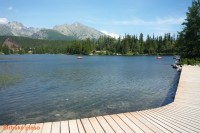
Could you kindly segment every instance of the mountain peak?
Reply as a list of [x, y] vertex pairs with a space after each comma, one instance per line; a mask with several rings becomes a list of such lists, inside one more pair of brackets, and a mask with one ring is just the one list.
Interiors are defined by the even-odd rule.
[[70, 25], [78, 27], [76, 26], [82, 26], [82, 24], [78, 22], [74, 22], [74, 23]]
[[12, 28], [17, 29], [21, 29], [26, 26], [22, 25], [24, 24], [14, 21], [12, 22], [8, 22], [8, 24], [6, 25], [8, 25]]
[[71, 24], [57, 25], [55, 26], [51, 29], [41, 28], [40, 30], [39, 28], [27, 27], [25, 26], [21, 23], [15, 21], [13, 22], [9, 22], [6, 24], [1, 24], [0, 27], [0, 35], [7, 35], [20, 36], [36, 38], [43, 39], [51, 39], [58, 40], [71, 38], [76, 39], [81, 39], [92, 38], [96, 39], [105, 34], [95, 29], [88, 26], [82, 24], [78, 22], [75, 22]]
[[75, 22], [70, 25], [68, 24], [61, 25], [58, 25], [53, 28], [53, 30], [55, 30], [65, 35], [70, 36], [74, 36], [79, 39], [94, 38], [96, 39], [105, 34], [103, 34], [103, 33], [95, 29], [82, 24], [78, 22]]

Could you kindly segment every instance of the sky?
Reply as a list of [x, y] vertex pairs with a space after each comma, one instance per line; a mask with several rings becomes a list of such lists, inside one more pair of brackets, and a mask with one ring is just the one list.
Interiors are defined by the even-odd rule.
[[78, 22], [113, 36], [123, 36], [124, 34], [139, 35], [140, 33], [152, 35], [162, 35], [166, 33], [176, 34], [177, 32], [182, 30], [183, 26], [181, 25], [186, 17], [186, 12], [188, 11], [188, 7], [191, 6], [192, 0], [0, 0], [0, 23], [5, 23], [13, 21], [21, 22], [23, 24], [28, 27], [48, 28], [52, 28], [56, 25], [69, 24], [76, 22]]

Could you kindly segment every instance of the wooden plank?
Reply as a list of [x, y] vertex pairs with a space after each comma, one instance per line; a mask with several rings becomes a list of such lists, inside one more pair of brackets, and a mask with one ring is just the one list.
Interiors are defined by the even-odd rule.
[[173, 103], [166, 106], [161, 107], [163, 108], [158, 108], [155, 110], [153, 111], [158, 112], [163, 112], [169, 110], [174, 110], [175, 107], [176, 109], [176, 105]]
[[32, 128], [36, 125], [35, 124], [31, 124], [28, 129], [26, 133], [32, 133], [34, 129]]
[[136, 112], [147, 120], [152, 123], [163, 132], [167, 133], [171, 133], [173, 131], [171, 131], [164, 126], [163, 125], [162, 123], [154, 119], [153, 119], [147, 115], [143, 114], [141, 110], [141, 112]]
[[30, 125], [31, 124], [26, 124], [23, 129], [20, 133], [26, 133], [28, 128]]
[[15, 129], [13, 129], [11, 133], [19, 133], [24, 129], [22, 128], [26, 125], [17, 125], [16, 124]]
[[[195, 118], [195, 114], [193, 118], [193, 116], [188, 116], [183, 114], [183, 115], [176, 113], [178, 114], [172, 114], [168, 113], [164, 114], [164, 112], [159, 114], [163, 114], [167, 116], [171, 116], [176, 118], [180, 118], [181, 120], [181, 118], [189, 120], [197, 124], [199, 124], [200, 123], [199, 119], [200, 120], [199, 118]], [[198, 114], [197, 113], [197, 115], [198, 115]]]
[[61, 121], [61, 133], [69, 133], [69, 121]]
[[153, 124], [147, 120], [141, 115], [140, 115], [135, 112], [131, 112], [130, 114], [143, 123], [147, 126], [153, 131], [156, 133], [163, 133], [163, 131], [162, 131], [157, 127]]
[[135, 132], [138, 133], [144, 133], [144, 131], [142, 130], [134, 123], [123, 114], [118, 114], [118, 115], [126, 124], [127, 125]]
[[77, 119], [77, 123], [79, 131], [79, 133], [85, 133], [85, 131], [81, 122], [80, 119]]
[[[185, 102], [193, 103], [194, 102], [198, 104], [200, 103], [200, 98], [195, 98], [194, 94], [193, 96], [185, 97], [187, 96], [177, 96], [175, 99], [176, 104], [178, 102], [176, 101], [181, 101], [181, 100]], [[198, 95], [199, 97], [199, 94]]]
[[186, 124], [184, 120], [183, 121], [179, 121], [180, 118], [176, 119], [177, 118], [168, 117], [163, 115], [152, 113], [153, 116], [154, 114], [157, 118], [165, 120], [168, 124], [169, 123], [173, 124], [175, 128], [178, 128], [178, 131], [184, 132], [188, 131], [186, 132], [200, 132], [200, 127], [198, 130], [199, 124], [197, 127], [196, 125], [196, 129], [193, 125], [189, 125], [188, 122]]
[[188, 108], [184, 108], [180, 109], [180, 107], [173, 107], [175, 108], [165, 109], [164, 110], [156, 109], [158, 110], [153, 112], [157, 113], [161, 113], [170, 112], [176, 113], [180, 112], [181, 109], [181, 112], [188, 112], [184, 110]]
[[196, 114], [200, 114], [195, 112], [197, 111], [192, 112], [192, 110], [188, 110], [188, 107], [187, 110], [185, 110], [181, 108], [180, 109], [176, 110], [178, 109], [174, 110], [168, 111], [170, 110], [163, 112], [158, 112], [156, 113], [161, 113], [173, 115], [177, 116], [186, 117], [189, 119], [190, 119], [190, 118], [194, 120], [194, 121], [197, 120], [197, 124], [198, 123], [200, 116]]
[[157, 109], [157, 112], [174, 112], [178, 113], [176, 112], [187, 113], [188, 115], [188, 111], [192, 112], [196, 112], [200, 113], [200, 110], [199, 109], [194, 107], [190, 107], [190, 105], [188, 108], [188, 105], [184, 105], [180, 104], [174, 108], [170, 108], [163, 111], [164, 110]]
[[114, 133], [114, 131], [107, 122], [102, 116], [98, 116], [100, 117], [96, 117], [96, 118], [100, 124], [103, 128], [106, 133]]
[[149, 113], [145, 111], [142, 111], [144, 112], [140, 112], [145, 115], [149, 118], [156, 122], [157, 123], [161, 126], [172, 132], [180, 132], [183, 130], [177, 127], [165, 120], [161, 119], [160, 119], [154, 115], [152, 115]]
[[177, 93], [191, 94], [191, 95], [194, 94], [195, 96], [196, 93], [194, 92], [200, 93], [199, 87], [183, 87], [185, 86], [182, 87], [180, 86], [177, 91], [176, 93], [179, 94]]
[[117, 115], [110, 115], [115, 122], [126, 132], [130, 133], [134, 133], [133, 129], [132, 131], [131, 128], [124, 123]]
[[200, 110], [199, 109], [194, 107], [190, 107], [190, 105], [188, 108], [188, 105], [184, 105], [180, 104], [179, 105], [173, 108], [168, 108], [167, 110], [167, 108], [163, 110], [164, 109], [157, 109], [156, 112], [161, 112], [159, 113], [166, 112], [174, 112], [178, 113], [179, 112], [188, 114], [188, 113], [192, 112], [196, 112], [200, 113]]
[[200, 102], [198, 101], [193, 101], [189, 99], [176, 99], [175, 101], [178, 105], [180, 103], [184, 104], [188, 105], [186, 104], [193, 105], [199, 107], [200, 107]]
[[69, 127], [70, 133], [79, 133], [78, 126], [76, 120], [69, 120]]
[[[162, 116], [167, 118], [165, 119], [170, 118], [174, 119], [178, 122], [179, 121], [181, 123], [187, 123], [187, 124], [195, 127], [199, 127], [200, 123], [200, 121], [199, 123], [200, 119], [196, 120], [194, 120], [193, 118], [189, 118], [186, 116], [187, 117], [183, 117], [181, 114], [177, 116], [177, 114], [172, 114], [168, 113], [170, 114], [164, 113], [160, 113], [157, 115], [162, 115]], [[156, 113], [152, 113], [155, 114], [156, 116]]]
[[4, 130], [4, 126], [6, 125], [0, 125], [0, 133]]
[[[12, 131], [10, 132], [13, 133], [20, 133], [25, 125], [18, 125], [14, 126], [11, 127], [14, 127]], [[6, 130], [5, 126], [4, 129], [5, 130]]]
[[[200, 105], [198, 108], [198, 106], [188, 105], [184, 105], [185, 107], [192, 108], [200, 109]], [[183, 104], [178, 104], [181, 105]]]
[[163, 129], [161, 130], [166, 129], [172, 132], [180, 132], [177, 130], [171, 125], [163, 120], [158, 118], [153, 115], [149, 114], [148, 112], [142, 111], [140, 112], [138, 112], [142, 114], [153, 121], [159, 125], [160, 126], [158, 127]]
[[154, 132], [143, 123], [137, 119], [132, 115], [129, 113], [124, 113], [125, 116], [133, 122], [145, 132], [149, 133], [153, 133]]
[[44, 123], [42, 131], [42, 133], [51, 133], [52, 122], [46, 122], [48, 123]]
[[95, 132], [88, 118], [83, 118], [85, 119], [81, 119], [81, 121], [86, 133], [95, 133]]
[[[159, 112], [159, 111], [155, 113], [168, 113], [173, 114], [174, 113], [183, 115], [192, 116], [193, 114], [200, 114], [200, 112], [191, 107], [186, 106], [184, 107], [178, 107], [172, 110], [162, 111]], [[199, 115], [198, 115], [194, 117], [196, 117], [196, 118], [200, 117]]]
[[11, 133], [16, 126], [17, 125], [7, 125], [7, 127], [4, 127], [1, 133]]
[[44, 123], [37, 123], [36, 125], [35, 123], [36, 130], [32, 130], [34, 131], [31, 133], [41, 133], [42, 132], [43, 124]]
[[179, 97], [190, 98], [194, 97], [192, 98], [199, 99], [200, 89], [199, 92], [195, 91], [196, 93], [183, 92], [181, 91], [176, 94], [176, 98]]
[[176, 110], [177, 106], [177, 105], [173, 103], [174, 104], [167, 105], [169, 106], [164, 106], [163, 108], [159, 108], [156, 110], [154, 111], [157, 112], [166, 112], [170, 110], [174, 110], [172, 111]]
[[152, 117], [156, 117], [156, 119], [169, 126], [173, 128], [178, 131], [183, 132], [192, 132], [190, 131], [194, 132], [194, 130], [189, 129], [179, 124], [181, 123], [176, 124], [178, 123], [177, 122], [172, 120], [173, 119], [166, 119], [165, 117], [158, 115], [154, 113], [152, 113], [152, 114], [148, 112], [148, 114], [152, 116]]
[[[182, 113], [181, 115], [181, 112], [176, 112], [178, 113], [174, 112], [178, 115], [176, 116], [181, 116], [185, 118], [192, 119], [193, 121], [197, 121], [198, 124], [199, 122], [200, 117], [197, 115], [200, 113], [197, 113], [193, 112], [195, 113], [188, 112], [188, 114], [186, 113]], [[167, 113], [165, 114], [169, 114], [171, 113]]]
[[104, 118], [109, 124], [115, 132], [120, 133], [125, 133], [119, 125], [108, 115], [102, 117], [104, 117]]
[[104, 131], [99, 123], [95, 117], [91, 118], [89, 118], [89, 120], [93, 127], [96, 133], [104, 133]]
[[179, 94], [179, 92], [181, 96], [181, 94], [190, 95], [195, 95], [200, 93], [200, 89], [199, 91], [198, 87], [186, 87], [188, 88], [184, 87], [180, 87], [177, 91], [176, 93]]
[[52, 128], [51, 132], [54, 133], [60, 133], [60, 122], [53, 122], [52, 124]]

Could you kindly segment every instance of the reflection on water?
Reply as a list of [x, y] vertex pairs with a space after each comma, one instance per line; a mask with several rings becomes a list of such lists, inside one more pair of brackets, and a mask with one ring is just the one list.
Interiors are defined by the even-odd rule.
[[177, 72], [169, 66], [174, 62], [171, 56], [166, 56], [161, 60], [157, 60], [152, 56], [138, 56], [134, 57], [116, 56], [86, 56], [81, 60], [77, 60], [75, 56], [63, 55], [0, 55], [0, 124], [34, 123], [38, 122], [53, 121], [80, 118], [108, 114], [139, 110], [156, 107], [172, 102], [172, 97], [174, 96], [179, 76]]

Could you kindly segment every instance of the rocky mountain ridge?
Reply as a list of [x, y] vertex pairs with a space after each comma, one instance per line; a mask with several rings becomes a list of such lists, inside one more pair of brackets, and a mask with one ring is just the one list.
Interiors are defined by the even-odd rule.
[[67, 36], [74, 36], [78, 38], [79, 39], [94, 38], [98, 38], [103, 35], [104, 35], [103, 33], [95, 29], [84, 25], [80, 23], [76, 22], [77, 23], [74, 23], [70, 25], [68, 24], [60, 25], [53, 27], [53, 30], [57, 31]]
[[44, 29], [46, 28], [39, 29], [41, 28], [27, 27], [25, 26], [21, 23], [17, 22], [13, 21], [15, 22], [9, 22], [6, 24], [0, 24], [0, 36], [20, 36], [33, 38], [38, 39], [58, 40], [71, 40], [91, 38], [92, 39], [96, 39], [105, 34], [95, 29], [82, 24], [77, 22], [72, 24], [57, 25], [55, 26], [51, 29]]

